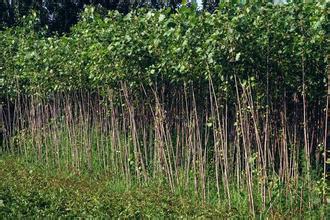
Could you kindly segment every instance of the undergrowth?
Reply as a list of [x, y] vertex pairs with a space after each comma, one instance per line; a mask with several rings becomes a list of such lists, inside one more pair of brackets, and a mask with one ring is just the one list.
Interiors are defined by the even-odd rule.
[[[141, 186], [134, 184], [128, 187], [113, 177], [105, 174], [76, 175], [65, 172], [46, 169], [40, 166], [29, 164], [16, 157], [7, 156], [0, 159], [0, 218], [53, 217], [79, 217], [88, 218], [92, 217], [141, 218], [159, 218], [163, 217], [170, 218], [236, 218], [249, 217], [249, 209], [247, 205], [247, 194], [243, 191], [232, 189], [232, 205], [230, 209], [226, 203], [211, 198], [206, 203], [198, 199], [192, 190], [180, 190], [172, 193], [169, 188], [160, 185], [159, 181], [152, 181]], [[305, 210], [297, 212], [286, 207], [280, 208], [281, 198], [286, 198], [282, 195], [277, 195], [271, 203], [277, 208], [268, 213], [259, 213], [258, 217], [263, 218], [268, 217], [273, 218], [301, 216], [320, 217], [326, 217], [326, 207], [314, 206], [312, 210]]]

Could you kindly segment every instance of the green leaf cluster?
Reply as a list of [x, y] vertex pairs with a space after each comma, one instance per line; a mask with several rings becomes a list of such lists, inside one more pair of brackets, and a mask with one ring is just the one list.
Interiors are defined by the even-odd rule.
[[143, 85], [162, 84], [172, 88], [184, 84], [193, 84], [205, 89], [211, 77], [218, 91], [234, 93], [234, 76], [238, 77], [244, 84], [252, 86], [258, 98], [263, 99], [267, 88], [274, 99], [282, 95], [284, 89], [288, 95], [302, 92], [302, 69], [305, 73], [305, 84], [310, 99], [323, 95], [326, 75], [326, 59], [327, 51], [326, 30], [329, 25], [325, 5], [320, 3], [301, 4], [292, 3], [284, 5], [264, 4], [249, 4], [243, 5], [221, 4], [215, 13], [198, 12], [191, 8], [182, 7], [175, 14], [168, 10], [140, 10], [124, 15], [112, 10], [105, 16], [100, 14], [92, 7], [87, 7], [81, 15], [79, 23], [72, 27], [71, 32], [63, 36], [48, 36], [41, 31], [37, 31], [32, 27], [37, 23], [35, 14], [22, 20], [22, 25], [6, 29], [0, 32], [0, 84], [2, 97], [12, 97], [23, 94], [46, 96], [55, 92], [64, 92], [82, 90], [93, 90], [110, 87], [117, 88], [120, 81], [127, 81], [131, 87]]

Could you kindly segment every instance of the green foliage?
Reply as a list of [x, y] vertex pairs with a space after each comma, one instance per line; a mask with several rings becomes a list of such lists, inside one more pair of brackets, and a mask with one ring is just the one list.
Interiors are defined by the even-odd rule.
[[306, 86], [309, 100], [324, 94], [325, 70], [326, 64], [325, 59], [327, 50], [325, 29], [328, 24], [326, 17], [326, 9], [324, 4], [288, 4], [284, 5], [262, 4], [254, 4], [242, 6], [224, 4], [213, 14], [205, 12], [199, 13], [190, 8], [183, 7], [176, 13], [172, 13], [168, 10], [154, 11], [140, 10], [124, 15], [114, 11], [109, 12], [107, 16], [100, 16], [93, 7], [87, 7], [81, 16], [80, 22], [72, 28], [71, 33], [64, 36], [47, 37], [33, 30], [34, 16], [30, 16], [21, 26], [10, 28], [0, 32], [0, 63], [2, 96], [15, 96], [19, 93], [38, 94], [44, 97], [54, 92], [64, 92], [82, 89], [97, 89], [109, 86], [116, 87], [120, 79], [129, 82], [129, 86], [146, 85], [153, 83], [168, 83], [172, 86], [184, 83], [204, 86], [212, 76], [218, 91], [234, 91], [233, 81], [234, 75], [238, 76], [243, 82], [253, 78], [253, 88], [258, 98], [263, 101], [266, 91], [266, 81], [269, 81], [270, 94], [274, 100], [286, 90], [288, 95], [302, 92], [302, 59], [309, 62], [304, 63]]
[[[93, 217], [110, 218], [136, 218], [140, 217], [155, 218], [171, 217], [176, 218], [190, 218], [194, 217], [215, 218], [226, 218], [230, 217], [241, 218], [249, 215], [249, 211], [246, 205], [247, 195], [246, 190], [232, 188], [232, 208], [228, 209], [224, 200], [219, 203], [211, 200], [204, 204], [199, 200], [194, 200], [194, 191], [180, 191], [173, 193], [166, 187], [150, 182], [145, 187], [132, 185], [127, 187], [121, 182], [110, 176], [77, 176], [66, 173], [29, 165], [14, 157], [3, 157], [0, 161], [0, 215], [10, 218], [57, 217], [65, 217], [72, 218], [76, 217], [89, 218]], [[272, 208], [272, 213], [266, 212], [259, 217], [266, 217], [279, 218], [297, 216], [298, 213], [288, 212], [292, 203], [299, 202], [299, 195], [287, 191], [275, 177], [271, 185], [273, 193], [272, 199], [267, 206]], [[306, 212], [299, 213], [304, 216], [320, 216], [324, 210], [322, 206], [316, 206], [317, 197], [313, 197], [315, 206], [310, 213], [306, 210]], [[299, 205], [294, 204], [293, 207], [298, 207]], [[259, 200], [257, 205], [261, 205]]]
[[0, 215], [11, 218], [22, 217], [116, 217], [124, 218], [133, 217], [180, 217], [195, 216], [214, 217], [224, 215], [217, 208], [211, 205], [204, 206], [199, 202], [191, 202], [190, 197], [181, 195], [174, 195], [165, 187], [159, 187], [151, 184], [145, 187], [141, 187], [137, 188], [133, 186], [129, 188], [123, 188], [124, 184], [115, 180], [110, 176], [95, 177], [74, 176], [63, 173], [54, 173], [32, 166], [28, 166], [16, 159], [12, 158], [6, 158], [0, 161]]

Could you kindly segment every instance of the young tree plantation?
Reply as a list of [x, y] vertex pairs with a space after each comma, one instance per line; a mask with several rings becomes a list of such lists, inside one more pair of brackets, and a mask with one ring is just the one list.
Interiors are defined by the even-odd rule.
[[327, 83], [328, 73], [328, 5], [324, 3], [218, 3], [214, 10], [197, 10], [195, 5], [190, 6], [149, 8], [137, 7], [124, 13], [96, 6], [86, 6], [74, 25], [63, 32], [45, 24], [38, 9], [18, 17], [13, 23], [4, 22], [0, 34], [0, 77], [1, 116], [0, 179], [0, 217], [9, 218], [61, 217], [104, 218], [248, 218], [273, 219], [294, 217], [324, 219], [328, 217], [327, 190], [328, 117]]

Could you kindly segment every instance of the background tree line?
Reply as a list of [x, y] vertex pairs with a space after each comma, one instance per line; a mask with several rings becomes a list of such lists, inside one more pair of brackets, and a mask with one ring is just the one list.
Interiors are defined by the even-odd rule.
[[36, 10], [40, 17], [41, 24], [48, 26], [50, 31], [56, 31], [60, 33], [69, 31], [70, 27], [77, 22], [79, 13], [81, 12], [85, 5], [93, 4], [108, 10], [117, 10], [122, 13], [127, 13], [131, 10], [136, 8], [143, 7], [157, 8], [166, 7], [176, 8], [181, 4], [181, 0], [62, 0], [58, 1], [52, 0], [44, 0], [40, 1], [34, 0], [0, 0], [0, 26], [12, 26], [23, 16], [28, 14], [30, 10]]
[[[170, 7], [173, 11], [183, 4], [187, 4], [191, 5], [198, 2], [202, 7], [203, 10], [214, 11], [215, 9], [224, 0], [202, 0], [198, 1], [194, 0], [119, 0], [40, 0], [0, 0], [0, 28], [7, 26], [11, 26], [17, 23], [18, 20], [23, 16], [28, 14], [30, 10], [35, 10], [40, 17], [40, 21], [43, 26], [47, 25], [50, 32], [56, 32], [61, 33], [68, 32], [71, 26], [77, 22], [80, 13], [84, 7], [84, 5], [95, 5], [108, 10], [117, 10], [120, 12], [125, 14], [129, 12], [130, 10], [143, 7], [160, 9], [158, 8]], [[276, 3], [283, 2], [283, 0], [269, 0], [267, 1]], [[241, 3], [250, 2], [247, 0], [237, 0], [234, 2]]]

